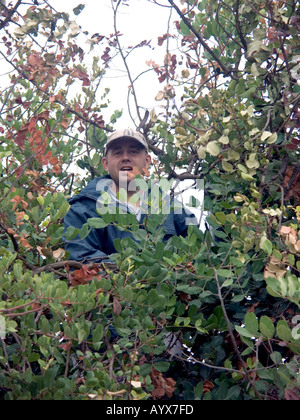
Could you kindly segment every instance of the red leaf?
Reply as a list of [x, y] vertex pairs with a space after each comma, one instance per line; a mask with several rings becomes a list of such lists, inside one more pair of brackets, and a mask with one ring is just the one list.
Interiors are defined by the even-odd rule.
[[122, 310], [122, 306], [119, 301], [115, 298], [113, 300], [113, 311], [114, 315], [118, 315], [120, 314]]
[[162, 373], [158, 372], [156, 369], [152, 368], [150, 376], [151, 376], [152, 383], [155, 389], [153, 390], [151, 394], [154, 399], [158, 399], [162, 398], [166, 393], [167, 398], [172, 398], [172, 396], [176, 388], [176, 382], [173, 378], [169, 377], [170, 378], [165, 378]]
[[284, 393], [285, 399], [288, 400], [300, 400], [300, 394], [298, 389], [296, 388], [292, 389], [294, 390], [288, 389], [286, 389]]
[[98, 266], [95, 264], [90, 267], [84, 265], [79, 269], [68, 273], [68, 278], [70, 282], [71, 286], [75, 287], [87, 283], [95, 278], [99, 279], [103, 278], [101, 274], [99, 274], [100, 270]]
[[72, 346], [72, 342], [71, 340], [65, 343], [66, 344], [61, 344], [59, 347], [63, 349], [64, 351], [68, 351]]

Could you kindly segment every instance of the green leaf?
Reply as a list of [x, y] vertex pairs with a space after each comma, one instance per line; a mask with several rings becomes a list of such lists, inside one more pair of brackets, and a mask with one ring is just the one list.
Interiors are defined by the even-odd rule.
[[160, 362], [155, 363], [153, 367], [158, 371], [162, 373], [168, 371], [170, 366], [170, 364], [171, 363], [162, 361]]
[[92, 337], [93, 343], [98, 343], [103, 337], [103, 325], [99, 323], [93, 332]]
[[270, 356], [274, 363], [279, 364], [282, 362], [282, 356], [280, 352], [276, 351], [272, 353], [271, 352]]
[[218, 221], [224, 225], [226, 222], [226, 215], [222, 212], [216, 212], [215, 215]]
[[87, 337], [87, 335], [85, 329], [81, 328], [79, 328], [78, 331], [78, 339], [79, 343], [83, 342]]
[[195, 388], [194, 389], [195, 397], [200, 400], [203, 394], [203, 382], [199, 382]]
[[86, 223], [85, 222], [82, 226], [82, 228], [80, 230], [79, 235], [81, 239], [85, 238], [89, 233], [90, 232], [90, 228], [88, 224]]
[[80, 232], [80, 230], [79, 229], [72, 226], [69, 226], [65, 232], [65, 236], [66, 240], [70, 240], [75, 239], [75, 238]]
[[143, 250], [141, 254], [140, 255], [140, 256], [146, 264], [151, 265], [155, 263], [155, 259], [153, 258], [153, 254], [152, 254], [147, 250]]
[[15, 275], [17, 279], [21, 279], [23, 274], [22, 266], [23, 265], [18, 262], [15, 265], [14, 263], [13, 269], [14, 275]]
[[9, 321], [6, 321], [5, 326], [6, 332], [9, 332], [13, 333], [18, 331], [17, 329], [18, 325], [15, 321], [11, 320], [7, 320]]
[[64, 327], [64, 334], [66, 338], [75, 339], [76, 336], [69, 326], [65, 324]]
[[[246, 356], [252, 353], [253, 352], [253, 348], [249, 347], [245, 349], [241, 354], [242, 356]], [[244, 339], [245, 341], [245, 336]]]
[[253, 336], [254, 335], [250, 333], [245, 327], [235, 326], [236, 331], [241, 335], [244, 337], [252, 338]]
[[97, 167], [99, 165], [101, 157], [99, 154], [95, 153], [92, 159], [91, 158], [91, 163], [93, 167]]
[[233, 272], [232, 274], [231, 270], [225, 269], [218, 269], [217, 272], [218, 275], [225, 278], [230, 277], [232, 277]]
[[158, 293], [155, 289], [151, 289], [148, 294], [148, 303], [151, 305], [155, 303], [157, 301], [158, 297]]
[[85, 7], [85, 5], [83, 4], [79, 4], [78, 6], [73, 9], [73, 12], [76, 16], [80, 14]]
[[40, 328], [42, 333], [46, 333], [44, 334], [50, 333], [51, 329], [50, 328], [49, 322], [46, 317], [42, 317], [41, 322], [41, 328]]
[[239, 302], [245, 299], [245, 295], [241, 294], [242, 295], [235, 295], [232, 299], [231, 298], [232, 302]]
[[146, 376], [150, 374], [151, 373], [152, 365], [147, 363], [144, 364], [140, 366], [140, 370], [139, 372], [141, 376]]
[[230, 278], [226, 280], [225, 281], [222, 285], [222, 287], [228, 287], [232, 285], [233, 284], [233, 280], [234, 279]]
[[275, 327], [272, 321], [269, 317], [265, 316], [262, 316], [259, 323], [260, 330], [263, 335], [268, 338], [272, 338], [275, 332]]
[[260, 248], [266, 252], [269, 256], [272, 254], [273, 246], [271, 241], [264, 236], [261, 239], [260, 244]]
[[253, 336], [257, 336], [258, 334], [258, 321], [255, 314], [252, 312], [250, 312], [245, 315], [245, 324], [246, 328], [252, 335]]
[[291, 340], [291, 331], [286, 321], [282, 320], [279, 320], [276, 327], [276, 332], [279, 339], [287, 342]]
[[186, 36], [190, 35], [191, 32], [187, 25], [183, 22], [185, 21], [181, 21], [180, 24], [180, 30], [183, 35]]
[[56, 219], [64, 218], [64, 217], [67, 213], [70, 207], [70, 204], [66, 201], [64, 201], [60, 207], [56, 216], [58, 218]]
[[42, 207], [44, 204], [44, 198], [45, 197], [39, 196], [36, 198], [38, 202]]
[[111, 278], [107, 278], [105, 277], [100, 280], [99, 285], [102, 289], [103, 287], [103, 291], [106, 292], [110, 290], [111, 290], [112, 284], [111, 280], [109, 279]]
[[100, 218], [95, 217], [97, 218], [89, 218], [87, 221], [88, 225], [93, 228], [100, 229], [106, 228], [107, 224], [103, 219], [99, 217]]

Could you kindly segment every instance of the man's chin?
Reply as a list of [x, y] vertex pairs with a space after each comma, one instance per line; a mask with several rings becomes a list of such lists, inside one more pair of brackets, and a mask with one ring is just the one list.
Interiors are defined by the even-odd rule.
[[135, 179], [135, 175], [132, 173], [128, 171], [120, 171], [119, 174], [119, 184], [127, 184], [134, 180]]

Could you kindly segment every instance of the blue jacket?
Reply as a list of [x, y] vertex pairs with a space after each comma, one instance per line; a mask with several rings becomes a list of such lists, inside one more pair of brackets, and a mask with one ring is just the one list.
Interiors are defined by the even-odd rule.
[[[131, 232], [120, 230], [114, 225], [111, 224], [101, 229], [92, 229], [88, 236], [82, 239], [78, 236], [73, 240], [66, 241], [65, 249], [70, 252], [70, 259], [84, 262], [91, 261], [98, 262], [109, 257], [112, 254], [116, 253], [113, 241], [117, 238], [122, 239], [126, 237], [132, 237]], [[112, 180], [108, 175], [106, 176], [93, 179], [79, 194], [69, 198], [70, 208], [64, 219], [64, 228], [65, 230], [70, 226], [80, 229], [83, 224], [87, 223], [87, 219], [91, 218], [100, 217], [95, 208], [99, 206], [99, 199], [104, 189], [100, 186]], [[165, 239], [175, 235], [186, 236], [189, 222], [194, 216], [182, 207], [181, 214], [176, 214], [172, 211], [168, 214], [164, 224], [165, 234]], [[125, 203], [123, 206], [129, 214], [129, 209]], [[143, 228], [142, 222], [145, 216], [143, 213], [141, 221], [141, 228]]]

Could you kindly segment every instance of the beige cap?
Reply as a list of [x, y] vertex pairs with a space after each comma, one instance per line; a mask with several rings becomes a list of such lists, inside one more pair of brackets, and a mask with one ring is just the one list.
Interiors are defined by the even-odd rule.
[[147, 142], [145, 138], [140, 132], [130, 129], [120, 129], [122, 130], [117, 130], [112, 133], [108, 138], [106, 145], [106, 151], [111, 145], [111, 143], [118, 139], [124, 138], [136, 140], [138, 142], [148, 151], [148, 146]]

